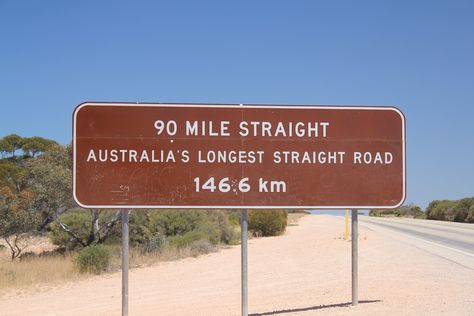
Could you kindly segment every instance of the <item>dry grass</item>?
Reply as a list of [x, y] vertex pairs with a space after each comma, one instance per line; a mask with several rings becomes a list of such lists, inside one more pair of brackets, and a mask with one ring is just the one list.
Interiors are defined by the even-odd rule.
[[[20, 260], [10, 261], [8, 248], [0, 248], [0, 293], [13, 289], [24, 289], [32, 287], [54, 284], [89, 277], [80, 273], [74, 262], [75, 253], [64, 255], [36, 256], [20, 261]], [[206, 250], [189, 247], [180, 248], [168, 247], [159, 252], [151, 253], [145, 253], [137, 249], [130, 248], [130, 268], [136, 268], [154, 265], [160, 262], [173, 261], [189, 257], [196, 257], [203, 254], [218, 250], [214, 248]], [[35, 237], [28, 241], [29, 246], [24, 250], [38, 254], [44, 251], [50, 251], [56, 249], [46, 237]], [[121, 266], [121, 249], [119, 245], [112, 246], [112, 259], [107, 272], [115, 272], [120, 270]], [[291, 226], [297, 225], [299, 219], [307, 214], [305, 213], [288, 213], [288, 225]], [[235, 244], [240, 244], [240, 227], [234, 227]]]
[[47, 283], [54, 283], [60, 281], [76, 279], [81, 277], [73, 262], [71, 256], [63, 256], [59, 255], [55, 256], [35, 257], [28, 260], [19, 261], [19, 260], [12, 261], [8, 259], [8, 254], [6, 255], [2, 252], [2, 258], [0, 260], [0, 291], [3, 291], [9, 288], [25, 288], [35, 285], [39, 285]]
[[[0, 292], [13, 288], [16, 289], [21, 289], [34, 286], [59, 282], [80, 278], [81, 276], [75, 266], [71, 255], [58, 255], [60, 254], [45, 256], [33, 256], [27, 259], [21, 261], [17, 259], [11, 262], [9, 249], [0, 247]], [[47, 237], [35, 236], [30, 236], [25, 241], [28, 246], [23, 250], [24, 253], [28, 252], [38, 254], [52, 251], [57, 248], [51, 243]], [[5, 242], [0, 242], [1, 245]]]
[[[74, 263], [74, 258], [75, 254], [43, 256], [38, 256], [20, 261], [20, 260], [10, 261], [8, 249], [0, 249], [0, 293], [13, 289], [24, 289], [32, 287], [59, 283], [68, 281], [72, 281], [91, 276], [86, 274], [81, 274]], [[130, 268], [136, 268], [153, 265], [159, 262], [169, 261], [173, 261], [188, 257], [196, 257], [202, 254], [209, 252], [217, 251], [217, 248], [212, 247], [208, 249], [196, 249], [192, 247], [176, 248], [170, 247], [154, 253], [145, 253], [136, 249], [130, 248]], [[118, 244], [117, 246], [111, 246], [113, 255], [107, 272], [115, 272], [121, 269], [121, 249]]]
[[[190, 257], [196, 257], [205, 253], [214, 252], [218, 250], [218, 248], [211, 248], [206, 252], [190, 247], [178, 248], [171, 247], [167, 247], [159, 252], [147, 253], [134, 248], [130, 248], [129, 252], [130, 268], [137, 268], [149, 266], [162, 262], [174, 261]], [[121, 267], [121, 260], [120, 247], [114, 247], [113, 256], [111, 262], [109, 266], [109, 271], [118, 271]]]

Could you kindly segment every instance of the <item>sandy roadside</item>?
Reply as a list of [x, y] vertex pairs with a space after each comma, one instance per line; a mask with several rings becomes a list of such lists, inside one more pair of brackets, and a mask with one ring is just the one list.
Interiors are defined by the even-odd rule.
[[[350, 243], [343, 240], [344, 222], [340, 219], [325, 215], [312, 215], [301, 218], [298, 226], [291, 226], [284, 236], [249, 240], [249, 312], [258, 315], [470, 315], [474, 315], [474, 271], [377, 232], [360, 227], [360, 306], [350, 307]], [[130, 315], [240, 315], [240, 248], [237, 246], [197, 258], [190, 258], [175, 262], [163, 263], [153, 267], [132, 270], [130, 274]], [[120, 304], [121, 275], [116, 273], [48, 289], [39, 292], [19, 294], [12, 292], [2, 296], [0, 300], [0, 315], [120, 315]]]

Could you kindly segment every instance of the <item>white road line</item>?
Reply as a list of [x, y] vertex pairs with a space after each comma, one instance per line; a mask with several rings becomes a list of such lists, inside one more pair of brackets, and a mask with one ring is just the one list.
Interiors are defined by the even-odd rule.
[[410, 236], [411, 235], [404, 233], [400, 233], [410, 237], [412, 239], [420, 241], [437, 246], [443, 248], [453, 251], [469, 256], [474, 257], [474, 253], [472, 253], [464, 251], [454, 248], [437, 243], [426, 240], [419, 238]]
[[[441, 244], [423, 239], [415, 237], [414, 237], [411, 235], [403, 232], [397, 231], [396, 232], [398, 233], [406, 236], [412, 239], [423, 242], [433, 245], [450, 250], [456, 252], [469, 256], [474, 257], [474, 253], [472, 253], [464, 251]], [[392, 231], [393, 234], [394, 230], [386, 228], [381, 228], [383, 229]], [[377, 226], [377, 224], [375, 224], [372, 222], [373, 223], [368, 223]], [[364, 223], [367, 224], [368, 222]]]

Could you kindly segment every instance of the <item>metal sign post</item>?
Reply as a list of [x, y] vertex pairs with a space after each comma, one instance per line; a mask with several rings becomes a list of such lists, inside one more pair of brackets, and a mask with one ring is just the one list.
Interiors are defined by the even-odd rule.
[[129, 261], [129, 210], [122, 210], [122, 270], [122, 316], [128, 316], [128, 283]]
[[358, 210], [352, 210], [352, 236], [351, 240], [352, 248], [352, 305], [354, 306], [358, 305]]
[[248, 231], [247, 214], [247, 210], [242, 210], [241, 215], [241, 316], [248, 316], [248, 259], [247, 255], [248, 245]]
[[350, 210], [346, 209], [345, 222], [345, 240], [348, 241], [349, 235], [349, 211]]

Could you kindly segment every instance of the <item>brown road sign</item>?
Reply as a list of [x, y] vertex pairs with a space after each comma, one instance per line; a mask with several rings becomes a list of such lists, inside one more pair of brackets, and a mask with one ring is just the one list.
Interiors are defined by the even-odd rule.
[[73, 195], [79, 205], [89, 208], [268, 208], [356, 209], [393, 208], [402, 204], [405, 198], [405, 120], [403, 114], [395, 107], [364, 107], [251, 105], [157, 104], [127, 103], [83, 103], [76, 108], [73, 115]]

